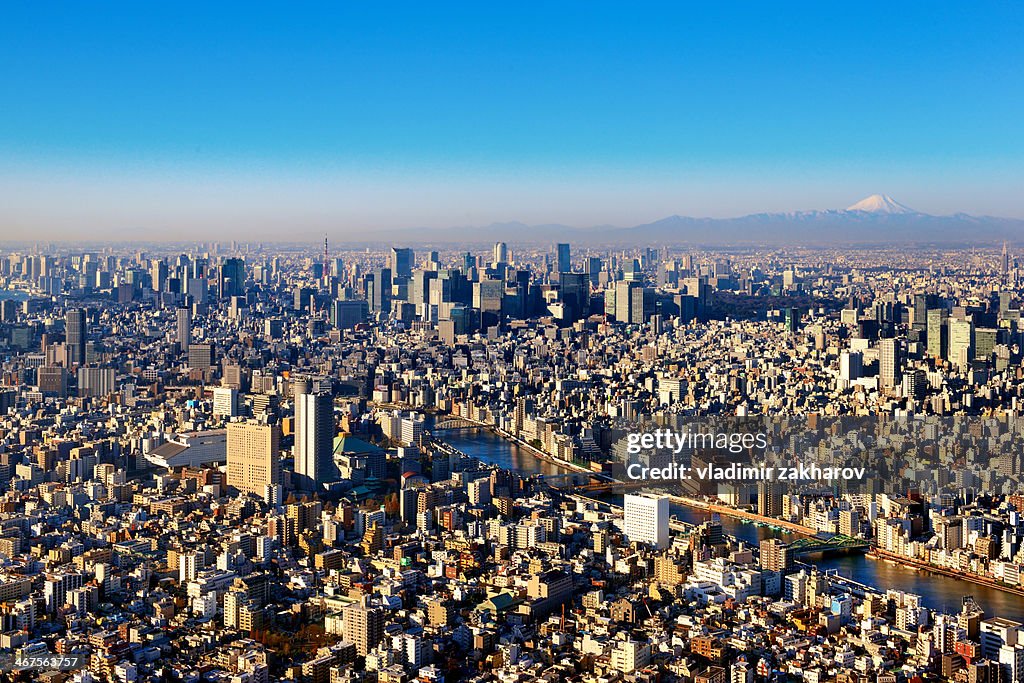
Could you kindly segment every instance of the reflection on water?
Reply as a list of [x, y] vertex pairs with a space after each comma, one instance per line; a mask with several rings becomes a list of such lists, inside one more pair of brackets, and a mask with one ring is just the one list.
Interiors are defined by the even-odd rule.
[[[1024, 621], [1024, 597], [944, 576], [867, 558], [863, 555], [825, 556], [804, 557], [805, 562], [815, 564], [820, 570], [835, 570], [841, 575], [883, 590], [892, 588], [920, 595], [926, 606], [937, 610], [954, 613], [959, 611], [963, 596], [971, 594], [987, 616], [1000, 616]], [[762, 539], [775, 537], [790, 541], [797, 536], [788, 533], [722, 516], [723, 532], [751, 544], [757, 544]], [[672, 513], [681, 521], [699, 524], [709, 519], [708, 513], [689, 508], [673, 506]]]
[[485, 429], [472, 429], [438, 433], [445, 441], [467, 455], [476, 457], [485, 462], [495, 464], [504, 469], [515, 471], [527, 476], [534, 474], [557, 474], [570, 471], [557, 465], [538, 458], [527, 450], [516, 445]]
[[[1024, 621], [1024, 597], [943, 576], [866, 558], [862, 555], [845, 556], [804, 558], [824, 570], [835, 570], [842, 575], [883, 590], [893, 588], [920, 595], [929, 608], [950, 612], [958, 612], [963, 595], [972, 595], [988, 616], [1000, 616]], [[567, 471], [557, 465], [541, 460], [529, 452], [486, 430], [447, 432], [443, 434], [445, 441], [467, 454], [489, 463], [527, 475], [538, 473], [555, 474]], [[722, 517], [722, 525], [725, 533], [753, 545], [766, 538], [775, 537], [791, 541], [795, 536], [786, 532]], [[672, 514], [682, 521], [698, 525], [710, 518], [707, 513], [689, 508], [672, 506]]]

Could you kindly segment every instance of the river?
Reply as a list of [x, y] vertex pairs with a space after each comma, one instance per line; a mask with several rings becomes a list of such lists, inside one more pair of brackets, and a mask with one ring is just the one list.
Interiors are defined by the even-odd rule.
[[29, 298], [29, 296], [26, 292], [19, 290], [12, 290], [0, 288], [0, 300], [9, 299], [17, 301], [23, 301]]
[[[1000, 616], [1024, 622], [1024, 597], [944, 576], [867, 558], [862, 555], [804, 558], [824, 570], [834, 569], [841, 575], [882, 590], [894, 588], [921, 596], [927, 607], [950, 613], [958, 613], [963, 596], [972, 595], [987, 617]], [[444, 432], [443, 439], [462, 452], [506, 469], [524, 474], [556, 474], [568, 471], [558, 465], [542, 460], [527, 450], [507, 441], [486, 429]], [[724, 533], [754, 545], [765, 538], [776, 537], [789, 541], [796, 536], [723, 516], [722, 521]], [[709, 519], [708, 513], [690, 508], [673, 506], [671, 511], [680, 521], [699, 524]]]

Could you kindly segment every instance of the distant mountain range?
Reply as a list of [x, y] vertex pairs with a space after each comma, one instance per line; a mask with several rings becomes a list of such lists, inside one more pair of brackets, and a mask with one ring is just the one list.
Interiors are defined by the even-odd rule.
[[376, 234], [381, 241], [401, 240], [419, 244], [478, 243], [501, 241], [513, 243], [545, 243], [567, 241], [580, 244], [635, 245], [677, 245], [733, 246], [783, 244], [817, 246], [840, 244], [967, 244], [1004, 241], [1018, 242], [1024, 235], [1024, 220], [964, 214], [937, 216], [915, 211], [886, 195], [874, 194], [844, 209], [753, 214], [732, 218], [702, 218], [674, 215], [649, 223], [630, 227], [600, 226], [581, 228], [557, 224], [529, 225], [517, 222], [495, 223], [487, 226], [434, 229], [424, 228], [390, 231]]

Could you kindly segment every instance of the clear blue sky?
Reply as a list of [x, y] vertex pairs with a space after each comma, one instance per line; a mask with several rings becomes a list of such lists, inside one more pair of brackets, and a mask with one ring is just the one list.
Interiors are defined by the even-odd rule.
[[6, 3], [0, 23], [0, 231], [66, 236], [77, 230], [114, 235], [144, 228], [151, 234], [250, 236], [353, 231], [394, 227], [484, 224], [494, 221], [635, 224], [671, 214], [728, 216], [758, 211], [840, 207], [879, 191], [922, 211], [1024, 216], [1024, 14], [1021, 3], [832, 3], [803, 3], [370, 3], [282, 4], [273, 9], [245, 3]]

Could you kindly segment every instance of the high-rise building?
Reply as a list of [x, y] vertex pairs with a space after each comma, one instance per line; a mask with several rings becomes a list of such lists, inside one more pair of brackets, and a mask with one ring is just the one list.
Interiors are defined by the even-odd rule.
[[654, 293], [652, 289], [643, 287], [641, 283], [636, 281], [621, 281], [616, 283], [614, 297], [615, 309], [615, 320], [621, 323], [632, 324], [644, 323], [653, 312], [654, 304]]
[[229, 258], [222, 263], [219, 270], [219, 281], [220, 297], [225, 298], [232, 296], [239, 296], [244, 293], [245, 275], [245, 263], [243, 259], [237, 258]]
[[392, 271], [388, 268], [382, 268], [369, 273], [364, 280], [365, 294], [366, 299], [372, 312], [382, 312], [386, 313], [390, 311], [390, 307], [392, 283]]
[[974, 337], [975, 328], [973, 318], [969, 316], [965, 318], [949, 318], [948, 323], [948, 361], [963, 368], [973, 359], [975, 342]]
[[564, 318], [568, 321], [575, 321], [585, 317], [589, 310], [590, 302], [590, 283], [586, 274], [579, 273], [560, 272], [559, 277], [559, 295], [565, 310]]
[[213, 391], [213, 405], [212, 410], [214, 417], [234, 417], [238, 415], [240, 410], [239, 401], [239, 393], [237, 389], [226, 387], [216, 387]]
[[659, 548], [666, 548], [669, 543], [669, 501], [667, 496], [655, 496], [640, 494], [627, 494], [624, 498], [624, 532], [629, 542], [640, 542], [649, 544]]
[[559, 243], [556, 248], [555, 273], [567, 273], [572, 272], [571, 253], [570, 244], [566, 243]]
[[780, 517], [783, 512], [783, 496], [784, 488], [781, 482], [770, 480], [758, 481], [757, 494], [757, 511], [759, 515], [770, 517]]
[[948, 354], [948, 328], [946, 324], [948, 312], [945, 308], [933, 308], [927, 310], [926, 337], [928, 355], [937, 359], [946, 359]]
[[368, 314], [368, 305], [366, 300], [352, 299], [354, 300], [336, 300], [332, 302], [330, 310], [330, 322], [336, 327], [340, 329], [353, 329], [357, 324], [365, 322]]
[[502, 242], [498, 242], [494, 245], [493, 252], [493, 263], [500, 264], [508, 263], [508, 249], [506, 243]]
[[227, 430], [227, 485], [241, 491], [263, 496], [267, 487], [279, 484], [281, 479], [279, 456], [280, 431], [279, 426], [252, 421], [229, 423]]
[[410, 248], [402, 248], [392, 247], [389, 259], [389, 266], [393, 274], [397, 278], [407, 278], [411, 276], [414, 259], [414, 251]]
[[890, 388], [898, 386], [901, 378], [900, 349], [898, 340], [893, 338], [881, 339], [879, 345], [879, 386], [885, 388]]
[[82, 367], [77, 371], [78, 397], [103, 397], [115, 391], [115, 370], [111, 368]]
[[87, 337], [86, 326], [86, 317], [87, 313], [85, 309], [69, 309], [66, 314], [66, 337], [68, 360], [70, 365], [84, 365], [86, 358], [86, 341]]
[[845, 351], [841, 354], [840, 361], [840, 379], [847, 381], [853, 381], [858, 379], [862, 376], [863, 360], [863, 353], [859, 351]]
[[793, 570], [794, 566], [794, 559], [792, 551], [789, 546], [778, 539], [765, 539], [760, 542], [760, 568], [767, 571], [779, 572], [785, 574]]
[[192, 340], [192, 324], [191, 309], [187, 307], [179, 307], [176, 311], [176, 340], [180, 349], [187, 350]]
[[342, 633], [344, 639], [355, 644], [357, 653], [361, 656], [365, 656], [369, 652], [379, 643], [383, 636], [384, 615], [381, 610], [362, 604], [350, 605], [343, 608]]
[[316, 491], [323, 484], [337, 479], [337, 474], [333, 459], [333, 439], [334, 435], [333, 402], [330, 394], [316, 394], [304, 393], [295, 396], [295, 428], [294, 467], [297, 478], [297, 488], [306, 491]]
[[204, 343], [200, 344], [192, 343], [188, 348], [188, 367], [208, 371], [213, 367], [215, 359], [215, 345], [212, 343]]

